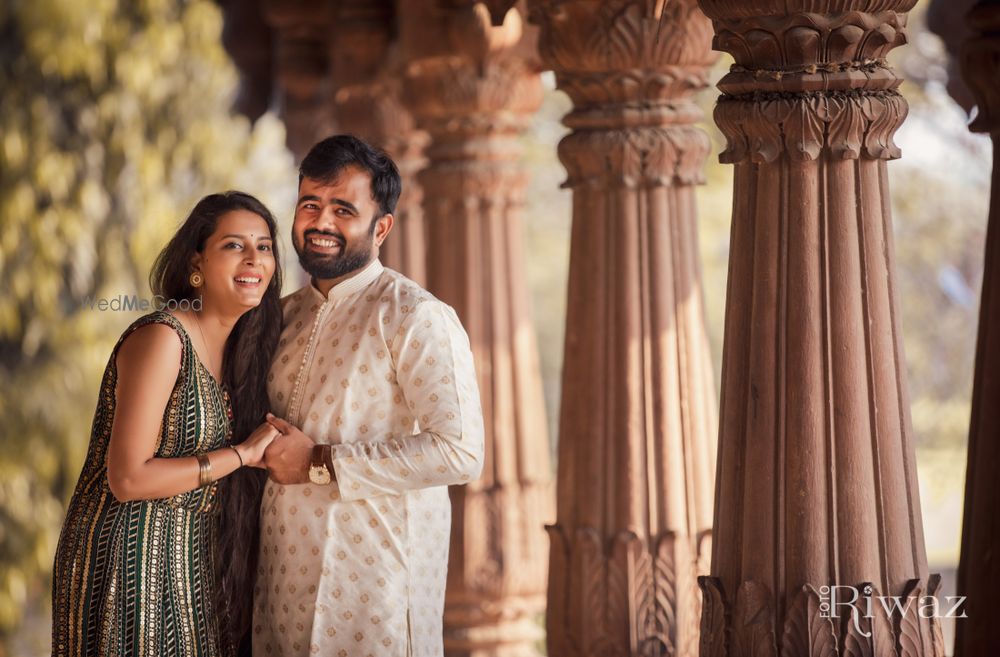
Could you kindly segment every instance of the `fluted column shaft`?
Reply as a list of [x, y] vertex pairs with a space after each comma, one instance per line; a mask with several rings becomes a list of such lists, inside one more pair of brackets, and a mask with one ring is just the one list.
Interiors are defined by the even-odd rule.
[[550, 528], [551, 550], [547, 626], [549, 655], [693, 655], [697, 653], [699, 557], [706, 557], [710, 536], [716, 417], [713, 379], [703, 307], [696, 229], [695, 191], [709, 147], [708, 137], [693, 125], [701, 117], [692, 94], [707, 85], [707, 69], [716, 56], [710, 50], [711, 26], [693, 1], [669, 3], [664, 10], [654, 2], [581, 0], [566, 2], [540, 0], [529, 4], [541, 29], [539, 52], [575, 105], [563, 122], [573, 130], [558, 147], [574, 195], [558, 470], [557, 523]]
[[1000, 6], [1000, 2], [977, 3], [967, 17], [974, 36], [964, 44], [962, 59], [963, 75], [977, 102], [978, 114], [970, 129], [991, 134], [993, 145], [994, 161], [975, 367], [962, 540], [957, 592], [966, 598], [965, 612], [968, 617], [956, 621], [955, 657], [971, 657], [1000, 654], [1000, 632], [995, 621], [1000, 610], [1000, 513], [1000, 476], [1000, 408], [995, 400], [1000, 399], [1000, 154]]
[[356, 135], [386, 150], [399, 168], [402, 180], [402, 193], [397, 204], [394, 227], [390, 237], [381, 247], [380, 258], [385, 265], [398, 271], [422, 285], [426, 283], [426, 255], [422, 205], [423, 194], [415, 173], [425, 165], [422, 151], [427, 139], [423, 131], [417, 130], [412, 117], [401, 102], [400, 61], [391, 47], [395, 14], [394, 2], [390, 0], [342, 0], [334, 8], [334, 18], [331, 24], [330, 57], [332, 68], [334, 118], [339, 131]]
[[[733, 53], [735, 64], [722, 81], [715, 119], [729, 142], [720, 159], [735, 165], [734, 201], [724, 349], [712, 577], [703, 580], [702, 657], [753, 654], [798, 657], [845, 655], [941, 655], [943, 648], [937, 621], [916, 613], [923, 596], [937, 591], [939, 577], [928, 578], [897, 305], [886, 161], [900, 155], [891, 137], [906, 115], [906, 101], [895, 91], [900, 81], [884, 60], [889, 50], [904, 43], [905, 14], [913, 0], [803, 3], [799, 14], [795, 2], [700, 0], [715, 26], [717, 48]], [[833, 586], [856, 586], [863, 607], [868, 596], [899, 596], [914, 603], [906, 615], [890, 616], [875, 598], [871, 618], [844, 605], [824, 610]], [[852, 596], [843, 588], [839, 603]]]
[[429, 2], [423, 8], [438, 18], [425, 29], [419, 15], [407, 21], [401, 38], [407, 53], [404, 99], [418, 124], [431, 137], [426, 148], [427, 167], [417, 175], [424, 192], [428, 290], [455, 308], [471, 339], [486, 426], [486, 454], [482, 479], [452, 490], [453, 526], [444, 619], [446, 655], [533, 656], [541, 633], [535, 618], [544, 610], [547, 542], [543, 526], [552, 519], [553, 497], [544, 405], [535, 338], [529, 315], [522, 251], [521, 216], [528, 173], [522, 161], [519, 139], [542, 98], [537, 68], [520, 53], [526, 36], [519, 12], [513, 9], [501, 26], [491, 26], [489, 14], [482, 5], [456, 3], [448, 12]]

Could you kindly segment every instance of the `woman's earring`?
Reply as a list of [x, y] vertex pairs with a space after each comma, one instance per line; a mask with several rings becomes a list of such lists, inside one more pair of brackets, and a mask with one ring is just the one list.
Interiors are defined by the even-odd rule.
[[201, 286], [204, 282], [203, 275], [198, 271], [194, 271], [190, 274], [189, 281], [192, 287], [197, 288]]

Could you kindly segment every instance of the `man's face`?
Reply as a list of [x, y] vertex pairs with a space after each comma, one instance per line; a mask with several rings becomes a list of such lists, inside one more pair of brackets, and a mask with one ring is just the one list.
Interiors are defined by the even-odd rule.
[[325, 280], [338, 279], [367, 265], [377, 254], [377, 248], [388, 232], [388, 227], [384, 227], [385, 217], [389, 217], [387, 224], [391, 227], [391, 215], [380, 216], [379, 209], [371, 194], [371, 176], [358, 167], [347, 167], [332, 181], [325, 184], [311, 178], [303, 178], [299, 186], [299, 196], [293, 223], [293, 243], [303, 268], [316, 279]]

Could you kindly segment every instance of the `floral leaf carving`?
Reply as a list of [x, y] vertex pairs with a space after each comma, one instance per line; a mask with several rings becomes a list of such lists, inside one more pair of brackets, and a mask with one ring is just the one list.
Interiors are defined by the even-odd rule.
[[913, 579], [908, 581], [902, 597], [902, 603], [903, 610], [899, 617], [894, 619], [897, 626], [897, 645], [899, 657], [922, 657], [923, 651], [923, 639], [918, 610], [920, 597], [922, 596], [923, 590], [919, 579]]
[[718, 578], [707, 576], [699, 576], [698, 581], [702, 594], [702, 610], [700, 632], [700, 657], [726, 657], [728, 650], [726, 639], [727, 611], [722, 583]]
[[744, 657], [776, 657], [777, 651], [775, 636], [774, 618], [771, 592], [766, 585], [749, 579], [742, 583], [738, 591], [732, 619], [732, 654]]
[[807, 583], [797, 594], [786, 616], [782, 644], [782, 655], [801, 657], [837, 657], [837, 640], [832, 619], [824, 616], [820, 609], [820, 598], [816, 589]]

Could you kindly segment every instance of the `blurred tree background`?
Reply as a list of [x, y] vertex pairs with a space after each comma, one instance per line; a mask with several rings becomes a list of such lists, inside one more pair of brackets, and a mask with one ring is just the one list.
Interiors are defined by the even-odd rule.
[[[221, 44], [221, 12], [211, 0], [8, 0], [0, 5], [0, 296], [0, 578], [0, 656], [48, 653], [51, 560], [64, 510], [85, 454], [99, 382], [114, 340], [137, 313], [98, 312], [85, 307], [86, 298], [148, 293], [146, 278], [154, 256], [199, 197], [213, 191], [235, 187], [258, 195], [275, 213], [286, 236], [283, 252], [289, 289], [296, 283], [286, 235], [295, 193], [294, 167], [280, 122], [270, 113], [253, 125], [229, 112], [238, 77]], [[907, 80], [902, 89], [911, 112], [896, 138], [904, 157], [888, 165], [893, 195], [898, 281], [927, 539], [932, 567], [948, 571], [957, 561], [974, 348], [991, 164], [988, 139], [967, 133], [963, 114], [944, 93], [944, 51], [923, 26], [923, 0], [910, 14], [910, 45], [894, 50], [893, 63]], [[559, 187], [565, 174], [554, 153], [570, 103], [548, 74], [546, 99], [523, 143], [533, 173], [525, 219], [526, 253], [553, 444], [556, 438], [572, 195]], [[729, 244], [732, 168], [711, 155], [705, 166], [706, 183], [698, 192], [706, 315], [717, 370], [720, 363]], [[699, 96], [717, 155], [723, 140], [710, 118], [717, 92], [710, 87]], [[712, 73], [715, 82], [729, 66], [722, 57]]]
[[272, 116], [251, 129], [248, 121], [229, 114], [237, 77], [221, 44], [221, 14], [210, 0], [16, 0], [0, 3], [0, 278], [4, 292], [0, 299], [0, 495], [0, 655], [47, 654], [49, 590], [52, 558], [66, 503], [78, 476], [87, 445], [100, 377], [117, 335], [138, 313], [99, 312], [84, 305], [87, 298], [148, 293], [147, 274], [153, 258], [201, 195], [239, 186], [267, 201], [284, 200], [276, 216], [288, 216], [289, 198], [269, 189], [267, 181], [294, 186], [291, 156], [283, 150], [284, 130]]

